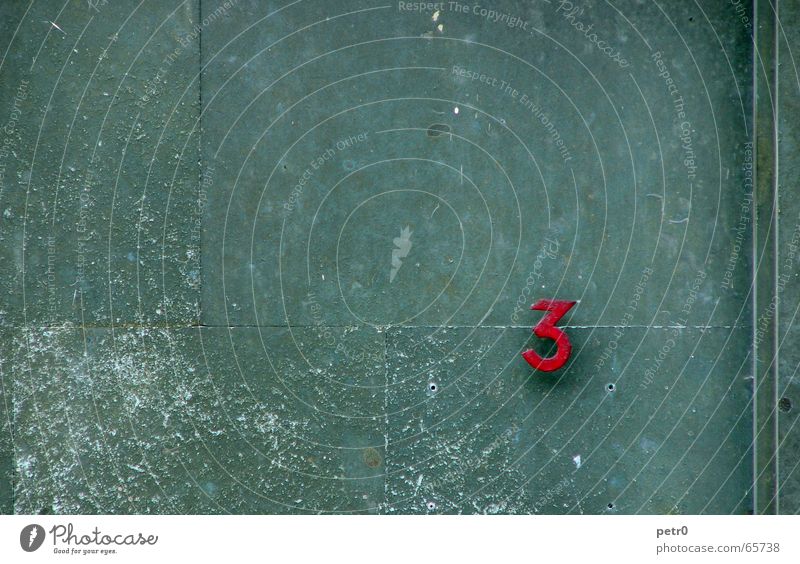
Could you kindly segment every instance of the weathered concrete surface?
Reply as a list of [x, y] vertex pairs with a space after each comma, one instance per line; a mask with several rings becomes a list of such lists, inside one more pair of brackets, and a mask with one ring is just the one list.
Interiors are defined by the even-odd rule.
[[0, 379], [0, 514], [13, 514], [13, 474], [15, 465], [13, 428], [12, 419], [13, 394], [12, 390], [13, 382], [13, 373], [9, 370], [10, 364], [7, 360], [8, 349], [6, 345], [12, 336], [11, 332], [0, 328]]
[[[294, 344], [317, 339], [313, 329], [221, 329], [63, 330], [19, 331], [11, 341], [10, 363], [16, 375], [14, 418], [18, 475], [14, 510], [19, 513], [252, 513], [377, 511], [384, 493], [383, 339], [360, 331], [340, 331], [330, 336], [360, 355], [352, 358], [320, 351], [319, 360], [327, 369], [311, 368]], [[325, 402], [318, 400], [324, 390]]]
[[[388, 335], [389, 444], [387, 458], [389, 475], [386, 506], [390, 512], [426, 513], [428, 501], [436, 504], [436, 512], [453, 513], [714, 513], [745, 513], [750, 506], [749, 492], [739, 487], [751, 477], [748, 366], [742, 366], [736, 348], [745, 347], [749, 336], [745, 330], [628, 329], [618, 344], [612, 331], [593, 329], [570, 330], [575, 353], [567, 373], [532, 376], [518, 353], [527, 336], [523, 330], [453, 329], [436, 332], [402, 329]], [[668, 367], [680, 360], [680, 370], [666, 370], [656, 361], [664, 343], [673, 337], [677, 346], [669, 352]], [[702, 346], [710, 355], [691, 357], [694, 345]], [[597, 360], [605, 351], [611, 354], [602, 365]]]
[[[50, 326], [141, 326], [148, 327], [192, 323], [199, 315], [198, 139], [190, 135], [199, 115], [199, 39], [190, 37], [198, 16], [198, 2], [164, 2], [138, 9], [131, 5], [75, 1], [67, 3], [2, 3], [2, 60], [0, 86], [2, 133], [2, 184], [0, 190], [0, 325], [4, 330], [4, 351], [19, 345], [20, 336]], [[5, 512], [11, 509], [8, 477], [12, 388], [19, 390], [20, 379], [34, 377], [45, 386], [48, 375], [20, 373], [24, 366], [3, 356], [0, 501]], [[57, 459], [61, 445], [56, 442], [38, 444], [43, 453], [38, 471]], [[102, 474], [97, 490], [116, 500], [116, 475]], [[66, 500], [52, 499], [47, 511], [77, 509]], [[86, 472], [106, 472], [103, 462], [96, 457]], [[26, 460], [15, 440], [17, 475]], [[107, 511], [125, 511], [129, 504], [106, 503]], [[18, 498], [17, 509], [31, 511], [39, 509]], [[101, 434], [99, 441], [112, 441], [111, 435]], [[76, 426], [90, 425], [90, 421], [78, 419]], [[43, 484], [58, 480], [53, 474]], [[44, 412], [55, 406], [39, 405]], [[80, 451], [88, 446], [75, 443]]]
[[777, 387], [778, 447], [778, 511], [787, 514], [800, 514], [800, 422], [800, 379], [798, 375], [800, 356], [795, 345], [799, 336], [800, 276], [798, 249], [800, 242], [800, 203], [796, 197], [800, 164], [798, 157], [800, 149], [800, 129], [794, 116], [800, 111], [800, 75], [796, 66], [791, 62], [800, 47], [800, 11], [785, 7], [779, 12], [778, 41], [778, 59], [783, 65], [777, 68], [778, 82], [778, 162], [778, 203], [779, 253], [777, 258], [779, 298], [777, 311], [778, 327], [778, 383]]
[[[165, 2], [135, 11], [132, 6], [106, 4], [94, 10], [85, 2], [74, 0], [60, 12], [54, 3], [33, 4], [14, 38], [3, 66], [3, 118], [8, 120], [18, 99], [10, 156], [6, 160], [0, 231], [6, 268], [0, 277], [0, 320], [3, 324], [42, 326], [71, 322], [89, 325], [164, 324], [187, 323], [199, 317], [199, 230], [194, 229], [198, 216], [198, 140], [191, 133], [199, 114], [198, 41], [189, 39], [198, 11], [197, 1]], [[16, 14], [25, 6], [5, 7]], [[60, 30], [48, 23], [57, 18]], [[3, 25], [14, 26], [14, 18]]]
[[[531, 29], [510, 29], [470, 13], [441, 12], [442, 33], [436, 30], [430, 13], [409, 13], [357, 0], [323, 8], [236, 5], [228, 25], [212, 27], [204, 37], [204, 156], [214, 173], [204, 233], [204, 324], [308, 324], [303, 297], [311, 291], [325, 301], [327, 323], [346, 324], [357, 318], [379, 324], [397, 323], [414, 314], [413, 324], [509, 324], [517, 299], [541, 255], [534, 277], [537, 293], [580, 297], [584, 325], [616, 325], [645, 267], [659, 270], [632, 321], [639, 324], [665, 323], [658, 312], [682, 299], [683, 286], [702, 270], [708, 276], [689, 322], [726, 326], [744, 319], [749, 270], [746, 256], [729, 263], [745, 192], [742, 186], [749, 99], [749, 37], [728, 8], [689, 21], [685, 4], [671, 7], [674, 13], [662, 15], [654, 5], [629, 11], [645, 41], [608, 7], [587, 5], [584, 17], [619, 45], [632, 66], [623, 69], [592, 48], [552, 5], [498, 2], [495, 10], [525, 18]], [[409, 225], [415, 250], [408, 265], [392, 280], [388, 260], [393, 241]], [[336, 143], [361, 135], [367, 139], [339, 150]], [[660, 72], [668, 72], [678, 88], [673, 95]], [[449, 133], [432, 136], [426, 130], [438, 124]], [[485, 81], [466, 78], [461, 71], [487, 76]], [[650, 54], [658, 52], [666, 67], [658, 67]], [[707, 49], [711, 26], [718, 35]], [[723, 300], [718, 284], [729, 281]], [[689, 137], [681, 142], [683, 122]]]
[[[530, 339], [525, 330], [465, 329], [439, 331], [398, 329], [381, 334], [365, 329], [324, 330], [333, 347], [320, 347], [316, 328], [173, 329], [16, 331], [5, 356], [16, 377], [14, 419], [18, 478], [14, 511], [22, 513], [369, 512], [425, 513], [432, 501], [437, 512], [604, 512], [612, 502], [615, 512], [742, 513], [749, 507], [748, 494], [739, 487], [750, 476], [749, 443], [748, 381], [735, 353], [749, 337], [744, 330], [675, 331], [681, 343], [670, 354], [687, 362], [679, 373], [655, 371], [648, 383], [628, 361], [634, 354], [654, 359], [670, 330], [630, 329], [608, 360], [608, 370], [592, 364], [614, 337], [608, 330], [572, 330], [576, 351], [569, 375], [539, 375], [533, 379], [518, 350]], [[689, 359], [695, 342], [714, 352], [714, 357]], [[304, 358], [309, 343], [317, 348], [315, 358]]]
[[[557, 2], [493, 1], [498, 21], [469, 9], [418, 13], [373, 0], [277, 2], [166, 2], [138, 10], [128, 3], [90, 7], [76, 0], [68, 5], [0, 6], [7, 57], [0, 68], [0, 122], [17, 115], [0, 200], [0, 291], [0, 410], [0, 511], [26, 513], [745, 513], [752, 510], [751, 282], [750, 231], [751, 46], [748, 26], [734, 8], [682, 2], [617, 7], [589, 1], [572, 14]], [[580, 300], [561, 323], [575, 347], [569, 365], [555, 374], [534, 373], [518, 353], [529, 347], [550, 352], [529, 330], [542, 316], [527, 309], [538, 298]], [[781, 414], [788, 434], [797, 409]], [[787, 433], [786, 457], [798, 451]]]

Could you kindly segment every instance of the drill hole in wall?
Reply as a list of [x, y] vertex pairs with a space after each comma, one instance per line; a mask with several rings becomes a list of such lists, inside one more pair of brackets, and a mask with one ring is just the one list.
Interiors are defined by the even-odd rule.
[[432, 382], [428, 384], [428, 390], [432, 393], [436, 393], [438, 390], [439, 389], [437, 384], [434, 382]]
[[608, 382], [607, 387], [608, 392], [614, 392], [616, 389], [616, 387], [614, 383], [609, 383]]
[[779, 400], [778, 405], [779, 409], [784, 412], [789, 412], [792, 408], [792, 402], [789, 397], [784, 397]]

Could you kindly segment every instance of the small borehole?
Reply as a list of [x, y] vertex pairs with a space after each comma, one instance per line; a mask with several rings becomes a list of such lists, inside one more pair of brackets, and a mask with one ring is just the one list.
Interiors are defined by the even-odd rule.
[[607, 504], [607, 508], [610, 510], [613, 510], [614, 508], [615, 507], [613, 502], [611, 502]]
[[784, 412], [789, 412], [792, 408], [792, 402], [788, 397], [784, 397], [779, 400], [778, 405], [779, 409]]
[[434, 393], [438, 391], [438, 385], [434, 382], [430, 382], [428, 385], [428, 387], [429, 391]]
[[607, 390], [610, 392], [614, 392], [616, 388], [615, 384], [613, 383], [608, 383], [607, 386]]
[[428, 501], [426, 505], [429, 511], [432, 511], [436, 509], [436, 503], [432, 501]]

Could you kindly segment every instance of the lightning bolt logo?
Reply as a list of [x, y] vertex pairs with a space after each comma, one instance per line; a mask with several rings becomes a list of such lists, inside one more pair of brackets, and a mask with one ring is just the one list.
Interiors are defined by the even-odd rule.
[[36, 524], [31, 524], [26, 526], [21, 530], [19, 540], [21, 548], [26, 552], [33, 552], [39, 549], [42, 545], [46, 536], [44, 528], [40, 525]]
[[390, 275], [390, 283], [393, 281], [402, 265], [402, 259], [407, 257], [412, 247], [412, 243], [410, 239], [412, 232], [409, 226], [407, 226], [401, 230], [400, 237], [393, 238], [393, 242], [396, 248], [392, 250], [391, 268]]

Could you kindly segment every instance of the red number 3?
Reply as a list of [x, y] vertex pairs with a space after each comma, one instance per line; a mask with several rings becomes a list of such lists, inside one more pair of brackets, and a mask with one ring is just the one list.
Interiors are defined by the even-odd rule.
[[556, 355], [544, 359], [533, 350], [528, 350], [522, 353], [525, 360], [535, 369], [543, 371], [554, 371], [562, 367], [569, 358], [571, 351], [571, 344], [566, 334], [554, 326], [576, 303], [575, 301], [553, 300], [541, 300], [531, 306], [532, 310], [546, 311], [550, 312], [532, 329], [536, 337], [553, 339], [557, 347]]

